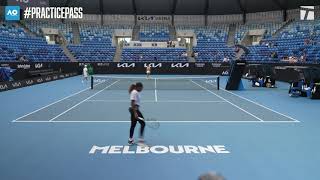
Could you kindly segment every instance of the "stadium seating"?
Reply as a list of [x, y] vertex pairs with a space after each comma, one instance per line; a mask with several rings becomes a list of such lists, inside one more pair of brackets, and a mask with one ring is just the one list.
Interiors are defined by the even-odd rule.
[[140, 40], [143, 41], [153, 41], [157, 42], [164, 41], [168, 41], [170, 38], [169, 33], [169, 29], [167, 25], [161, 24], [145, 24], [140, 26]]
[[238, 24], [236, 30], [235, 39], [236, 43], [239, 43], [245, 35], [249, 30], [261, 29], [265, 29], [266, 30], [265, 39], [270, 38], [271, 38], [274, 33], [279, 29], [282, 27], [283, 23], [271, 22], [267, 22], [269, 23], [251, 23], [243, 25]]
[[127, 26], [103, 26], [88, 24], [81, 24], [80, 27], [80, 33], [81, 45], [69, 45], [68, 47], [69, 49], [74, 55], [78, 61], [112, 61], [115, 53], [116, 48], [112, 46], [112, 37], [114, 30], [114, 29], [121, 28], [126, 28], [124, 27], [130, 28]]
[[17, 61], [21, 56], [25, 56], [28, 61], [36, 62], [55, 61], [53, 62], [62, 61], [70, 61], [64, 54], [62, 49], [57, 45], [48, 45], [44, 38], [37, 37], [33, 37], [24, 32], [24, 29], [16, 26], [15, 24], [7, 23], [0, 23], [0, 56], [1, 54], [0, 61]]
[[202, 27], [192, 26], [180, 26], [176, 28], [179, 30], [194, 30], [195, 33], [197, 37], [197, 45], [193, 48], [194, 52], [198, 53], [198, 57], [196, 57], [197, 61], [205, 62], [208, 61], [221, 61], [226, 57], [230, 59], [232, 59], [235, 55], [233, 48], [227, 47], [226, 44], [228, 33], [228, 25], [224, 24], [217, 26]]
[[277, 52], [277, 48], [273, 47], [269, 47], [265, 45], [258, 45], [256, 46], [249, 46], [248, 48], [250, 52], [246, 57], [246, 60], [251, 61], [276, 61], [280, 59], [278, 58], [272, 58], [272, 53]]
[[[316, 20], [314, 21], [295, 21], [282, 30], [277, 38], [267, 38], [261, 41], [261, 45], [255, 46], [249, 46], [250, 54], [246, 58], [249, 60], [259, 61], [264, 60], [270, 60], [279, 61], [284, 59], [288, 59], [288, 57], [295, 57], [299, 60], [302, 55], [306, 56], [305, 59], [306, 62], [319, 62], [320, 56], [320, 44], [318, 43], [320, 38], [320, 20]], [[278, 56], [277, 58], [271, 58], [271, 52], [276, 52]]]
[[299, 58], [301, 55], [306, 54], [306, 61], [318, 61], [320, 58], [319, 50], [320, 24], [320, 19], [313, 21], [297, 21], [293, 23], [286, 28], [285, 28], [278, 39], [273, 40], [273, 43], [277, 45], [279, 54], [280, 59], [290, 56], [294, 56]]
[[186, 52], [186, 48], [124, 48], [122, 53], [121, 60], [122, 61], [141, 61], [139, 62], [148, 61], [187, 61], [186, 57], [183, 57], [182, 54]]
[[58, 29], [64, 36], [69, 43], [73, 42], [72, 41], [73, 36], [72, 33], [72, 28], [70, 23], [63, 23], [60, 21], [43, 21], [45, 20], [40, 21], [28, 20], [29, 21], [25, 21], [25, 24], [28, 29], [30, 29], [30, 31], [35, 33], [39, 35], [41, 35], [41, 28], [49, 28]]
[[[265, 62], [271, 61], [278, 62], [289, 57], [294, 57], [299, 58], [304, 55], [307, 62], [319, 62], [320, 58], [320, 19], [313, 21], [295, 21], [291, 23], [282, 30], [276, 38], [271, 35], [284, 24], [272, 22], [237, 25], [235, 38], [238, 43], [248, 30], [257, 29], [266, 29], [267, 33], [259, 45], [253, 46], [248, 46], [250, 52], [245, 58], [250, 61]], [[33, 33], [41, 34], [40, 29], [44, 27], [59, 29], [64, 35], [69, 43], [68, 47], [78, 61], [112, 61], [114, 57], [116, 49], [113, 45], [113, 34], [116, 29], [133, 29], [133, 25], [108, 25], [104, 26], [89, 24], [79, 24], [81, 44], [77, 45], [71, 44], [72, 34], [71, 23], [40, 21], [26, 21], [25, 24]], [[58, 45], [48, 45], [44, 38], [32, 36], [13, 23], [6, 23], [2, 22], [0, 25], [0, 61], [16, 61], [21, 56], [25, 55], [27, 60], [36, 62], [43, 61], [69, 61], [69, 60]], [[176, 30], [193, 30], [197, 38], [197, 43], [193, 48], [194, 52], [197, 52], [196, 60], [200, 62], [221, 61], [226, 57], [232, 60], [235, 56], [234, 47], [227, 47], [227, 42], [229, 27], [228, 23], [219, 25], [202, 27], [203, 26], [177, 26]], [[187, 61], [187, 58], [182, 56], [186, 51], [186, 48], [144, 48], [138, 47], [132, 48], [124, 47], [121, 57], [121, 61]], [[140, 26], [140, 41], [169, 41], [169, 29], [167, 25], [159, 24], [148, 25], [144, 24]], [[278, 56], [272, 57], [273, 52]]]

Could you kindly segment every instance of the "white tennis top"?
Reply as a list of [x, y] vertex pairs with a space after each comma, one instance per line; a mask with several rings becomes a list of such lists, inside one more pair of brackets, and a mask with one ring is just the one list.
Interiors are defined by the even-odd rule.
[[140, 106], [140, 94], [137, 90], [133, 90], [130, 94], [130, 99], [131, 101], [134, 100], [136, 105]]
[[86, 77], [88, 76], [88, 70], [85, 66], [85, 68], [83, 68], [83, 76]]

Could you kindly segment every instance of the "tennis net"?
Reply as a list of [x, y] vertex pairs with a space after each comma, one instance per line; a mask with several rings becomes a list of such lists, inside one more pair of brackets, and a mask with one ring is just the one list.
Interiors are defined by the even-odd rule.
[[144, 77], [136, 77], [118, 76], [120, 77], [114, 76], [91, 76], [91, 89], [100, 90], [128, 90], [129, 86], [138, 82], [142, 83], [144, 87], [144, 90], [219, 90], [220, 80], [219, 76], [191, 77], [166, 77], [150, 78], [148, 79]]

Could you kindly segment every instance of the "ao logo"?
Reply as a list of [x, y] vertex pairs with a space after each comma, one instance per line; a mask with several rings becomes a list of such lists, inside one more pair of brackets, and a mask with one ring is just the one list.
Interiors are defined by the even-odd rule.
[[5, 20], [12, 21], [16, 21], [20, 20], [20, 6], [6, 6], [5, 9]]
[[206, 80], [204, 81], [208, 84], [213, 84], [217, 82], [214, 80]]
[[224, 71], [223, 70], [222, 75], [229, 75], [229, 71]]
[[13, 16], [17, 16], [18, 15], [18, 11], [16, 10], [9, 10], [7, 13], [7, 15]]

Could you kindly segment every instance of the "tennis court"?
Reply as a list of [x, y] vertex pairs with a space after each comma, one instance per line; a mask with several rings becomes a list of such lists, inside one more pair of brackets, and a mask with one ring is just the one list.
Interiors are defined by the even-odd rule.
[[[142, 179], [196, 179], [199, 174], [208, 171], [218, 171], [229, 179], [299, 179], [309, 177], [315, 177], [316, 169], [315, 159], [320, 160], [320, 156], [317, 152], [319, 145], [316, 138], [319, 133], [315, 127], [320, 124], [316, 120], [319, 102], [300, 99], [288, 98], [286, 90], [287, 84], [279, 83], [279, 88], [272, 90], [252, 90], [232, 92], [224, 90], [226, 78], [220, 78], [220, 89], [217, 88], [217, 77], [185, 76], [154, 76], [150, 79], [136, 75], [118, 75], [107, 78], [99, 75], [92, 90], [89, 82], [83, 84], [80, 77], [76, 77], [6, 92], [0, 94], [2, 101], [1, 108], [6, 114], [1, 115], [1, 136], [2, 147], [0, 152], [3, 156], [1, 166], [2, 172], [1, 179], [67, 179]], [[161, 125], [158, 130], [146, 129], [146, 141], [152, 145], [171, 146], [198, 146], [217, 145], [224, 146], [229, 153], [222, 154], [214, 153], [184, 153], [178, 154], [168, 153], [158, 154], [154, 153], [144, 154], [105, 154], [100, 151], [90, 155], [93, 146], [126, 146], [129, 126], [128, 95], [127, 86], [136, 81], [142, 81], [145, 88], [142, 94], [142, 111], [146, 117], [155, 118]], [[12, 169], [18, 170], [19, 174], [12, 173]], [[304, 111], [300, 110], [303, 105]], [[247, 85], [246, 80], [242, 81]]]
[[144, 85], [143, 98], [143, 110], [146, 116], [154, 118], [163, 123], [178, 122], [183, 123], [220, 122], [224, 123], [233, 122], [280, 122], [293, 123], [299, 121], [291, 117], [237, 95], [223, 89], [218, 89], [217, 77], [162, 77], [147, 79], [144, 77], [136, 77], [98, 76], [94, 82], [92, 89], [86, 89], [73, 94], [13, 120], [13, 122], [104, 122], [116, 123], [129, 122], [127, 110], [129, 105], [128, 94], [127, 88], [133, 83], [141, 81]]

